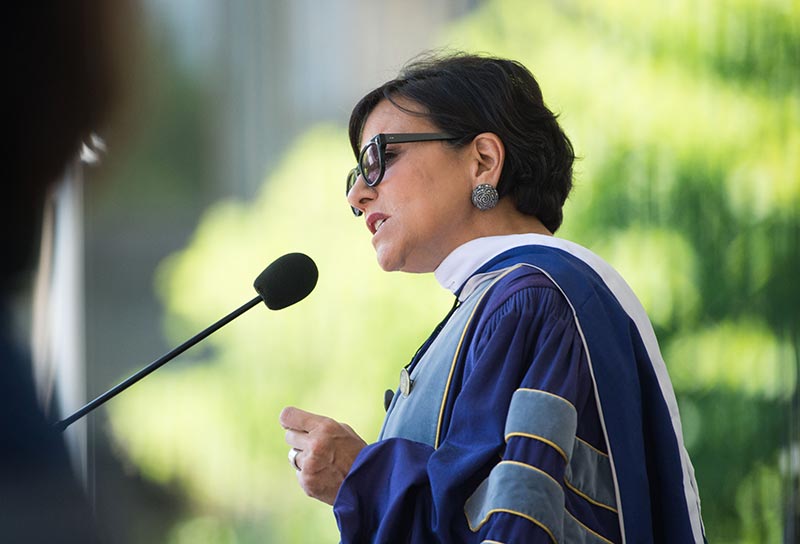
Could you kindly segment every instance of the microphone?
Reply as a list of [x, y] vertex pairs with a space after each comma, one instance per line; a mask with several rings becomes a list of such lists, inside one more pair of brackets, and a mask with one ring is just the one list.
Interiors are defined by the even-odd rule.
[[259, 295], [153, 362], [138, 372], [96, 398], [68, 417], [54, 424], [56, 430], [62, 431], [71, 424], [145, 377], [231, 321], [263, 301], [270, 310], [279, 310], [294, 304], [305, 298], [315, 288], [318, 277], [318, 270], [313, 260], [303, 253], [289, 253], [277, 259], [261, 272], [254, 282], [254, 288]]

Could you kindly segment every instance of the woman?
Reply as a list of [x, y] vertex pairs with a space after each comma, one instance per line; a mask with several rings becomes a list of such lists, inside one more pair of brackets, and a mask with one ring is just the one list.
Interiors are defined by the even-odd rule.
[[333, 505], [343, 542], [703, 542], [704, 536], [692, 466], [684, 449], [675, 399], [650, 323], [627, 285], [609, 266], [586, 249], [552, 236], [562, 222], [562, 208], [571, 188], [573, 148], [544, 101], [534, 77], [519, 62], [487, 57], [456, 55], [413, 62], [400, 76], [367, 94], [353, 109], [349, 136], [359, 164], [348, 177], [347, 198], [356, 216], [364, 216], [380, 266], [386, 271], [433, 272], [442, 286], [456, 294], [455, 306], [403, 371], [399, 390], [391, 400], [378, 442], [368, 445], [347, 426], [293, 407], [280, 414], [299, 481], [306, 493]]

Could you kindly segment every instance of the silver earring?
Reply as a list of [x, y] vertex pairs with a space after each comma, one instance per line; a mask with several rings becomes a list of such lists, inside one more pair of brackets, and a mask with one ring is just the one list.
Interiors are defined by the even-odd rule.
[[480, 184], [473, 189], [471, 196], [471, 200], [474, 206], [480, 210], [485, 211], [494, 208], [497, 204], [499, 200], [499, 195], [495, 187], [489, 184]]

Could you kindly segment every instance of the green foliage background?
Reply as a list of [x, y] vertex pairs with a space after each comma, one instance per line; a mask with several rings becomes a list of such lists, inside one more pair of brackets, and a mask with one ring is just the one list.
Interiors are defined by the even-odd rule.
[[[541, 2], [490, 0], [450, 28], [440, 41], [448, 47], [518, 58], [535, 74], [551, 107], [557, 111], [581, 158], [576, 168], [576, 188], [566, 208], [562, 235], [593, 249], [619, 269], [639, 295], [653, 321], [680, 401], [686, 443], [695, 464], [710, 542], [781, 542], [786, 521], [799, 512], [787, 510], [791, 493], [797, 493], [798, 405], [800, 218], [800, 4], [795, 1], [758, 1], [635, 3], [618, 0]], [[208, 349], [160, 371], [111, 406], [113, 428], [121, 450], [150, 479], [185, 491], [190, 515], [171, 532], [169, 542], [335, 542], [337, 531], [329, 508], [305, 497], [294, 481], [277, 416], [283, 406], [295, 405], [351, 423], [368, 440], [376, 435], [381, 422], [383, 389], [396, 386], [397, 372], [449, 306], [450, 300], [430, 276], [386, 274], [379, 271], [362, 222], [352, 220], [342, 193], [343, 173], [353, 165], [344, 127], [320, 126], [299, 139], [251, 203], [222, 202], [210, 209], [188, 247], [162, 264], [157, 287], [166, 307], [165, 330], [176, 343], [233, 309], [230, 302], [254, 296], [247, 286], [268, 262], [289, 250], [311, 254], [320, 268], [319, 286], [306, 301], [275, 314], [256, 309], [211, 338]]]

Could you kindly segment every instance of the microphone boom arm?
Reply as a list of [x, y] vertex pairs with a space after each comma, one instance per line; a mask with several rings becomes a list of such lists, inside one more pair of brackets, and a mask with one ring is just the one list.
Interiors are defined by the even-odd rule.
[[254, 307], [263, 300], [261, 296], [256, 297], [178, 346], [125, 380], [96, 398], [68, 417], [54, 424], [56, 430], [63, 431], [71, 424], [93, 410], [142, 379], [228, 323]]

